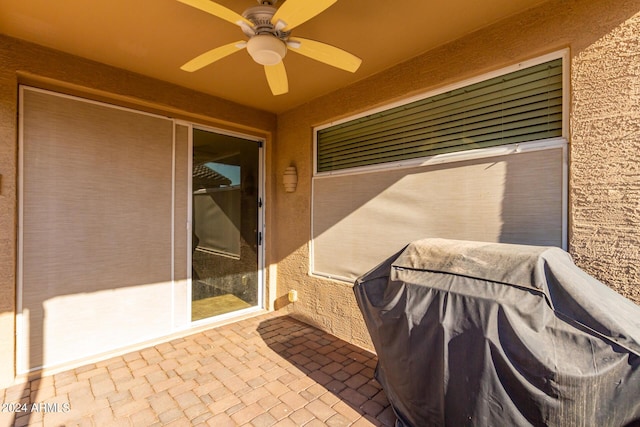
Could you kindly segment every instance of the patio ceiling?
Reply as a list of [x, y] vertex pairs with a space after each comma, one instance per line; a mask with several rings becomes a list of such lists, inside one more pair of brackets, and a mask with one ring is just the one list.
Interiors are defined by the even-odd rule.
[[[276, 113], [286, 111], [322, 95], [344, 87], [436, 47], [539, 4], [546, 0], [469, 0], [427, 1], [421, 0], [386, 1], [345, 0], [339, 1], [321, 14], [294, 29], [292, 35], [317, 40], [337, 46], [363, 58], [362, 67], [353, 75], [290, 52], [284, 60], [289, 78], [289, 93], [275, 97], [270, 92], [261, 66], [253, 62], [245, 50], [193, 73], [182, 72], [179, 67], [192, 58], [210, 49], [246, 38], [237, 26], [173, 0], [61, 0], [5, 0], [0, 3], [0, 32], [4, 34], [233, 101], [241, 104]], [[255, 0], [217, 0], [223, 5], [239, 13], [256, 4]]]

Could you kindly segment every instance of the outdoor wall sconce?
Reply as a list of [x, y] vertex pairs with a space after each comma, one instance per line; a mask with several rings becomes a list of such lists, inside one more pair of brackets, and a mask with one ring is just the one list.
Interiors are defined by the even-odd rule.
[[295, 166], [290, 166], [285, 169], [283, 176], [283, 181], [285, 192], [293, 192], [296, 190], [298, 178], [297, 173]]

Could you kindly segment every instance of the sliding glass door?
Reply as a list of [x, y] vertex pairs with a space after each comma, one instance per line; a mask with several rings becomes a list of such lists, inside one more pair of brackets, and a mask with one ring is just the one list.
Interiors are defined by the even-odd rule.
[[262, 239], [260, 215], [260, 142], [194, 128], [193, 135], [192, 191], [192, 228], [191, 249], [192, 259], [191, 320], [196, 321], [254, 307], [261, 306], [260, 249]]

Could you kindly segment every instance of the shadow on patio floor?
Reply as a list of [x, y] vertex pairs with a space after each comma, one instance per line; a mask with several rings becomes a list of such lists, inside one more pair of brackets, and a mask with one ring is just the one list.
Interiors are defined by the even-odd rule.
[[0, 413], [0, 426], [14, 425], [53, 426], [251, 426], [348, 426], [395, 425], [395, 416], [380, 386], [372, 377], [377, 360], [374, 355], [303, 323], [278, 313], [268, 313], [104, 360], [0, 390], [0, 401], [14, 408], [25, 408], [26, 412], [14, 413], [7, 411]]
[[[345, 342], [329, 334], [289, 317], [279, 317], [266, 320], [260, 323], [257, 330], [266, 344], [284, 359], [292, 363], [299, 371], [307, 376], [308, 380], [303, 384], [312, 384], [306, 389], [300, 390], [299, 394], [311, 402], [315, 399], [319, 399], [329, 405], [340, 408], [349, 405], [349, 409], [339, 416], [341, 422], [334, 425], [348, 425], [361, 417], [376, 425], [395, 425], [395, 416], [381, 386], [374, 378], [374, 372], [377, 362], [375, 355], [363, 349]], [[328, 390], [333, 396], [325, 394]]]

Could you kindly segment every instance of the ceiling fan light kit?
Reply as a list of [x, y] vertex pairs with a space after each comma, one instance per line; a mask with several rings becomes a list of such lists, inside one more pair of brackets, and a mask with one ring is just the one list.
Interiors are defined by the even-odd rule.
[[285, 94], [288, 90], [286, 70], [282, 61], [289, 49], [295, 52], [331, 66], [354, 73], [361, 65], [361, 59], [343, 50], [327, 44], [312, 40], [299, 38], [292, 39], [288, 38], [292, 29], [317, 15], [336, 2], [338, 0], [287, 0], [278, 10], [273, 6], [277, 0], [257, 0], [260, 5], [248, 9], [241, 15], [223, 6], [209, 0], [176, 0], [239, 26], [250, 40], [234, 42], [211, 50], [202, 54], [183, 65], [181, 70], [193, 72], [246, 47], [249, 54], [256, 63], [264, 66], [266, 78], [273, 95]]
[[247, 43], [246, 49], [255, 62], [262, 65], [276, 65], [283, 59], [287, 51], [287, 47], [283, 41], [271, 35], [265, 34], [261, 34], [252, 37]]

